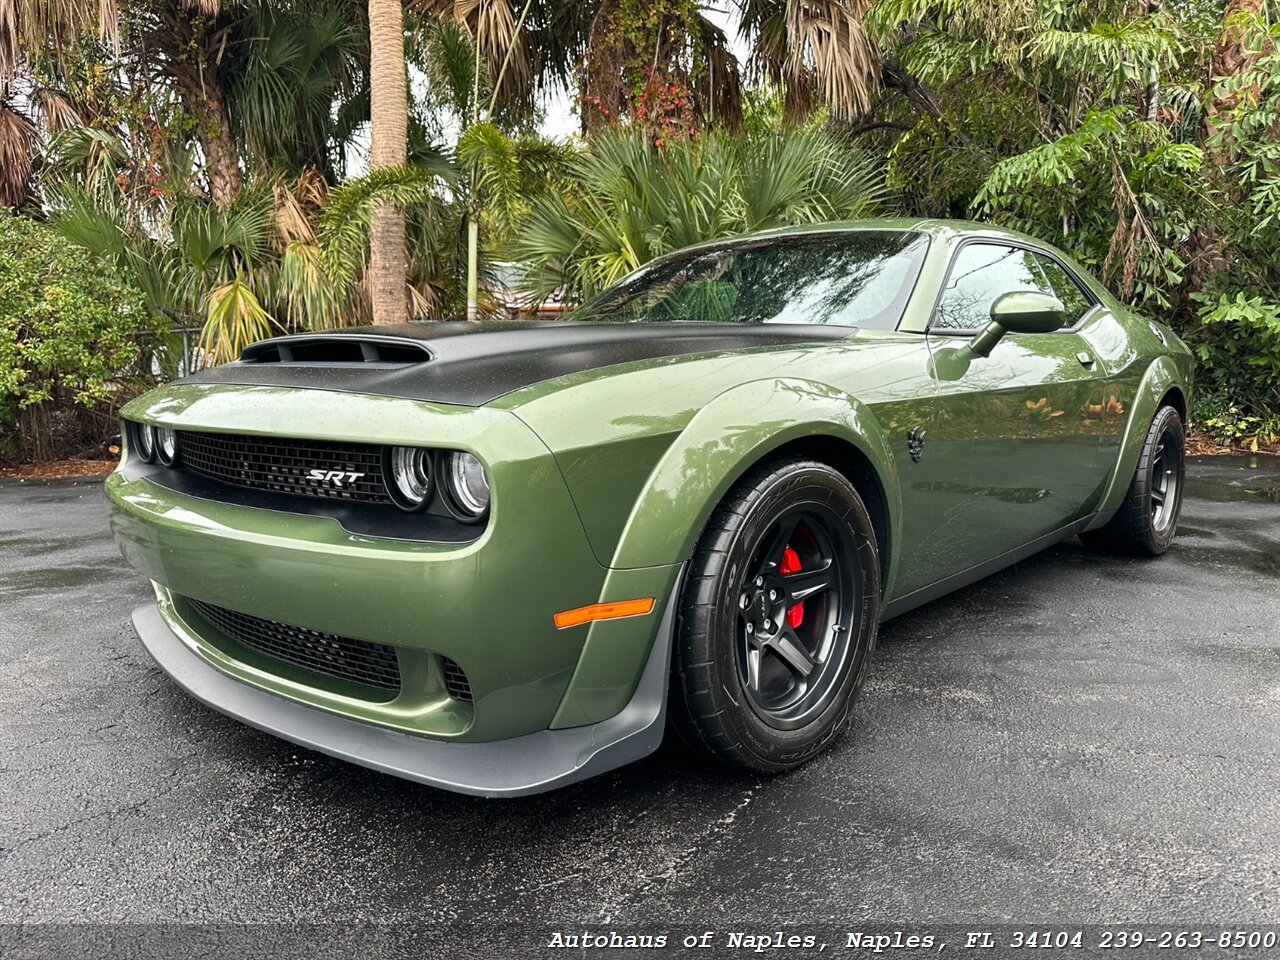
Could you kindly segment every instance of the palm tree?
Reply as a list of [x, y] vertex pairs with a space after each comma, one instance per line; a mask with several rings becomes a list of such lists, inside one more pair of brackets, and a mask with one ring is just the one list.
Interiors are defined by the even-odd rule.
[[[150, 0], [144, 11], [142, 30], [146, 52], [155, 58], [154, 67], [158, 73], [169, 78], [179, 93], [188, 114], [196, 120], [194, 132], [204, 158], [204, 172], [210, 198], [222, 209], [229, 207], [240, 194], [244, 186], [240, 147], [235, 138], [227, 102], [224, 59], [234, 27], [234, 18], [226, 14], [222, 0]], [[229, 0], [224, 6], [233, 6], [237, 0]]]
[[884, 209], [887, 196], [876, 164], [832, 135], [817, 129], [791, 129], [762, 136], [715, 133], [702, 138], [676, 141], [661, 149], [637, 132], [605, 132], [573, 164], [573, 185], [536, 200], [513, 246], [516, 257], [530, 266], [530, 288], [540, 297], [563, 285], [580, 298], [611, 284], [653, 258], [688, 245], [771, 227], [870, 216]]
[[[13, 85], [18, 74], [50, 50], [56, 58], [85, 36], [97, 31], [105, 42], [114, 43], [116, 39], [116, 12], [113, 0], [0, 0], [0, 207], [20, 207], [30, 199], [30, 183], [37, 145], [37, 127], [29, 113], [19, 107]], [[45, 96], [58, 97], [57, 92], [33, 82], [25, 92], [29, 104], [38, 108]]]
[[[370, 30], [371, 170], [402, 166], [407, 160], [408, 110], [403, 9], [400, 0], [368, 0]], [[407, 321], [404, 213], [389, 203], [381, 201], [376, 208], [370, 239], [369, 290], [374, 324], [399, 324]]]
[[[194, 134], [201, 145], [210, 197], [221, 207], [228, 207], [242, 189], [241, 159], [228, 115], [221, 69], [232, 21], [222, 14], [222, 0], [149, 0], [134, 8], [141, 55], [158, 74], [168, 78], [180, 95], [189, 115], [197, 119]], [[21, 69], [48, 66], [58, 67], [94, 33], [110, 49], [120, 51], [119, 12], [116, 0], [0, 0], [0, 89]]]

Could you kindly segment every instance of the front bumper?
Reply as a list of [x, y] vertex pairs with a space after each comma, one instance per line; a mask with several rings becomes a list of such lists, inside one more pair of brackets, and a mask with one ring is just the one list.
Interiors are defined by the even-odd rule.
[[674, 602], [669, 601], [634, 694], [624, 709], [611, 718], [590, 725], [542, 731], [505, 740], [479, 743], [447, 742], [404, 733], [318, 709], [246, 684], [215, 668], [196, 652], [197, 639], [180, 634], [181, 627], [163, 616], [156, 605], [144, 605], [134, 610], [133, 623], [141, 641], [162, 670], [193, 696], [221, 712], [296, 744], [380, 771], [447, 790], [486, 797], [512, 797], [533, 794], [564, 786], [640, 759], [659, 747], [664, 729]]
[[[607, 570], [596, 561], [555, 460], [536, 434], [510, 413], [306, 390], [173, 385], [134, 402], [125, 416], [185, 429], [432, 445], [473, 451], [490, 465], [495, 505], [481, 537], [468, 543], [435, 543], [353, 534], [333, 518], [209, 499], [161, 485], [127, 463], [105, 482], [114, 535], [128, 561], [156, 583], [160, 617], [170, 631], [189, 638], [187, 651], [237, 684], [391, 734], [469, 744], [511, 740], [548, 730], [594, 726], [626, 710], [657, 636], [658, 614], [556, 630], [552, 614], [594, 602], [654, 596], [661, 607], [674, 590], [680, 564], [627, 570]], [[401, 692], [390, 700], [362, 699], [281, 666], [268, 667], [239, 651], [190, 609], [189, 599], [282, 624], [396, 647], [402, 676]], [[439, 658], [448, 657], [464, 670], [474, 696], [470, 704], [450, 699], [440, 681]]]

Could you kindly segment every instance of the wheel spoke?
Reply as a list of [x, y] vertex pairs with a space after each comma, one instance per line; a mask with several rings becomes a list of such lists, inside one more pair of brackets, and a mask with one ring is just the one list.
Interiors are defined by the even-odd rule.
[[759, 575], [771, 574], [776, 572], [782, 560], [783, 552], [789, 544], [800, 519], [795, 516], [782, 518], [765, 549], [762, 562], [759, 571]]
[[796, 673], [805, 679], [812, 673], [814, 666], [813, 660], [803, 648], [794, 632], [787, 629], [772, 642], [772, 647], [783, 661]]
[[857, 549], [845, 515], [820, 499], [785, 506], [772, 515], [751, 548], [750, 565], [738, 568], [741, 579], [738, 593], [731, 595], [741, 618], [737, 621], [734, 672], [737, 688], [751, 709], [769, 726], [784, 730], [800, 729], [839, 694], [859, 613], [856, 595]]
[[760, 686], [760, 667], [762, 651], [757, 647], [747, 650], [747, 687], [749, 691], [759, 694]]
[[1163, 505], [1165, 498], [1164, 490], [1153, 489], [1151, 493], [1151, 499], [1154, 504], [1159, 505]]
[[836, 585], [832, 564], [828, 562], [821, 567], [787, 576], [782, 580], [788, 596], [789, 605], [793, 605], [821, 592], [831, 589]]

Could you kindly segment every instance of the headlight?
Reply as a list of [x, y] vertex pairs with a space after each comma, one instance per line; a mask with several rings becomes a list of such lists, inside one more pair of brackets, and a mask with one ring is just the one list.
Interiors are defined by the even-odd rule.
[[176, 465], [177, 459], [177, 442], [175, 430], [167, 427], [156, 427], [155, 432], [155, 447], [158, 460], [164, 465], [171, 467]]
[[490, 489], [484, 466], [475, 456], [464, 452], [452, 452], [447, 455], [445, 462], [448, 494], [453, 505], [465, 518], [474, 519], [483, 516], [489, 507]]
[[427, 504], [431, 489], [431, 452], [425, 449], [406, 447], [392, 447], [389, 454], [390, 491], [393, 499], [400, 508], [407, 511], [422, 510]]
[[154, 427], [149, 424], [135, 423], [133, 427], [133, 433], [138, 449], [139, 458], [146, 463], [155, 463], [156, 451], [156, 436]]

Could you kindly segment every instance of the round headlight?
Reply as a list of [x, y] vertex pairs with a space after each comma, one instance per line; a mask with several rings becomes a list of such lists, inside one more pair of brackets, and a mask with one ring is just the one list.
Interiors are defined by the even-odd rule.
[[156, 427], [155, 432], [155, 445], [158, 460], [164, 465], [172, 467], [177, 463], [177, 441], [175, 431], [167, 427]]
[[147, 463], [154, 463], [156, 454], [156, 436], [154, 427], [149, 424], [137, 423], [133, 432], [138, 448], [138, 454], [141, 460]]
[[450, 497], [457, 509], [470, 518], [478, 518], [487, 511], [490, 499], [490, 489], [486, 473], [482, 463], [474, 455], [463, 452], [451, 452], [446, 459], [446, 470]]
[[393, 499], [400, 508], [412, 512], [426, 507], [431, 489], [431, 462], [430, 451], [419, 448], [394, 447], [390, 449], [389, 461], [391, 482], [389, 486]]

